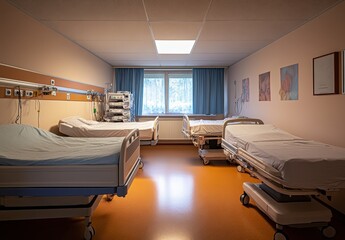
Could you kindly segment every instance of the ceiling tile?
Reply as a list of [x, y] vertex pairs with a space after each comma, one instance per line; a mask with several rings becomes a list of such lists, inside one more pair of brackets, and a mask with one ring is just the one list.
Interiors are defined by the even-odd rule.
[[75, 20], [79, 21], [98, 20], [122, 20], [126, 21], [131, 20], [131, 21], [146, 20], [146, 17], [143, 5], [141, 0], [103, 0], [99, 1], [93, 0], [61, 0], [57, 1], [51, 0], [37, 0], [33, 1], [23, 0], [10, 0], [11, 3], [19, 8], [24, 10], [37, 19], [47, 21], [64, 21]]
[[99, 40], [97, 41], [103, 40], [104, 41], [117, 40], [121, 41], [128, 40], [134, 41], [139, 40], [148, 40], [152, 39], [152, 37], [148, 26], [146, 22], [134, 21], [69, 21], [59, 21], [55, 22], [44, 22], [53, 29], [61, 33], [71, 39], [76, 41], [83, 40], [92, 41]]
[[250, 53], [259, 49], [267, 45], [268, 41], [198, 41], [195, 45], [192, 52], [193, 54], [204, 53]]
[[220, 61], [200, 60], [190, 60], [189, 62], [188, 60], [186, 66], [203, 67], [224, 67], [229, 66], [237, 61], [230, 62], [228, 61]]
[[231, 61], [235, 60], [239, 58], [242, 58], [248, 55], [248, 53], [242, 53], [224, 54], [218, 53], [220, 54], [192, 54], [186, 58], [189, 60], [199, 60], [218, 61]]
[[167, 61], [175, 60], [182, 61], [186, 60], [186, 58], [190, 55], [186, 54], [159, 54], [158, 56], [159, 60], [169, 60]]
[[149, 20], [150, 21], [202, 21], [206, 13], [209, 6], [211, 0], [146, 0], [144, 1]]
[[121, 67], [130, 67], [145, 66], [149, 66], [154, 67], [162, 65], [160, 61], [140, 60], [133, 60], [129, 61], [123, 60], [110, 60], [108, 61], [112, 66]]
[[290, 1], [282, 0], [245, 0], [247, 1], [239, 0], [213, 0], [209, 12], [207, 16], [207, 20], [279, 20], [300, 20], [304, 22], [309, 19], [318, 15], [330, 6], [334, 5], [336, 2], [340, 2], [340, 0], [289, 0]]
[[199, 40], [204, 41], [231, 40], [242, 41], [240, 40], [255, 41], [272, 41], [293, 30], [298, 26], [298, 22], [294, 21], [230, 21], [209, 21], [211, 22], [206, 22], [202, 32], [201, 33]]
[[196, 39], [201, 28], [202, 24], [202, 22], [151, 22], [150, 24], [153, 32], [154, 38], [157, 40], [192, 40]]
[[99, 52], [120, 53], [156, 53], [156, 48], [152, 40], [148, 40], [146, 41], [78, 41], [76, 42], [90, 51], [93, 52]]
[[104, 59], [117, 60], [121, 60], [126, 61], [135, 60], [133, 61], [140, 60], [146, 61], [148, 60], [150, 61], [155, 60], [159, 60], [158, 56], [156, 54], [152, 54], [148, 53], [147, 54], [141, 53], [127, 53], [123, 54], [107, 53], [95, 53], [99, 56]]

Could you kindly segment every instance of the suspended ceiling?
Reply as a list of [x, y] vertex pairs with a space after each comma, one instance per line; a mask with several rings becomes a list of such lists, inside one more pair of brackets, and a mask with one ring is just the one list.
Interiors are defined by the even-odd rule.
[[[162, 67], [177, 66], [181, 67], [224, 66], [229, 66], [271, 43], [316, 17], [343, 0], [54, 0], [8, 0], [11, 4], [40, 22], [74, 42], [115, 67], [126, 66]], [[190, 55], [159, 55], [154, 44], [154, 40], [193, 40], [197, 40]]]

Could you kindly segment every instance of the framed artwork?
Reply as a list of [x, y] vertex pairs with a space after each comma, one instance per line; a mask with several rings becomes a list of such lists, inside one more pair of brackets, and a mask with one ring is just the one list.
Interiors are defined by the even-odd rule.
[[271, 101], [270, 83], [270, 72], [265, 72], [267, 73], [260, 74], [259, 77], [259, 101]]
[[280, 79], [281, 85], [279, 93], [281, 97], [281, 100], [298, 100], [298, 64], [288, 66], [280, 68]]
[[338, 94], [339, 92], [339, 73], [340, 73], [339, 69], [340, 55], [338, 51], [333, 53], [327, 54], [319, 57], [313, 58], [313, 95], [317, 95]]
[[245, 78], [247, 79], [243, 79], [242, 82], [242, 102], [249, 102], [249, 78]]

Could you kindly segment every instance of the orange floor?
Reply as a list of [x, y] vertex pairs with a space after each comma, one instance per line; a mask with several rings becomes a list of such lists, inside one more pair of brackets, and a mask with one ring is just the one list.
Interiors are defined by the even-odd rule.
[[[96, 231], [93, 240], [221, 240], [262, 240], [273, 239], [276, 225], [257, 209], [252, 201], [249, 207], [243, 207], [238, 198], [242, 192], [242, 183], [246, 181], [257, 181], [245, 173], [239, 173], [234, 166], [225, 161], [211, 162], [209, 166], [204, 166], [198, 156], [196, 147], [189, 145], [159, 145], [157, 146], [144, 146], [141, 150], [142, 159], [145, 164], [144, 169], [140, 170], [125, 198], [116, 197], [110, 202], [102, 201], [93, 216], [93, 225]], [[0, 240], [19, 239], [58, 239], [68, 240], [83, 239], [83, 218], [61, 219], [0, 222]], [[290, 240], [323, 239], [317, 228], [292, 228], [286, 227], [286, 231]], [[337, 235], [335, 239], [345, 239], [345, 223], [343, 215], [335, 214], [332, 224], [337, 230]]]

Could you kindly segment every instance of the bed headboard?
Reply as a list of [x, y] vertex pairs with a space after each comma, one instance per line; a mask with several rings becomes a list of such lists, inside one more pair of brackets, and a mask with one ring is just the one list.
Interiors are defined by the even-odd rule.
[[228, 120], [224, 122], [222, 134], [223, 137], [224, 135], [226, 126], [230, 124], [264, 124], [264, 123], [261, 119], [251, 118], [235, 118], [233, 119], [228, 119]]

